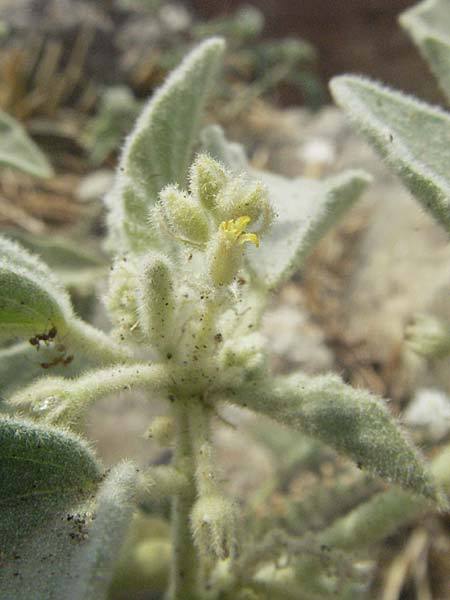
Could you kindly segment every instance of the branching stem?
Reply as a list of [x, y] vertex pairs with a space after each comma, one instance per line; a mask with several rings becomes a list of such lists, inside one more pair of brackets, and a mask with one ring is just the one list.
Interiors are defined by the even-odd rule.
[[133, 355], [124, 347], [117, 344], [109, 335], [104, 332], [81, 320], [76, 319], [69, 323], [69, 338], [75, 349], [82, 353], [85, 356], [97, 362], [105, 364], [111, 364], [127, 362], [133, 359]]

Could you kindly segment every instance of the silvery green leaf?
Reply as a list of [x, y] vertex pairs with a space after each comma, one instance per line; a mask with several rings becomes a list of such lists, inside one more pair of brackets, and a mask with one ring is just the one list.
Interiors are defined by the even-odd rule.
[[72, 316], [72, 310], [69, 298], [62, 286], [47, 266], [16, 243], [0, 236], [0, 334], [10, 335], [39, 333], [48, 330], [53, 326], [62, 329], [68, 317]]
[[21, 125], [14, 119], [0, 110], [0, 165], [17, 168], [22, 171], [38, 177], [50, 177], [53, 172], [51, 167], [44, 155], [31, 139], [30, 139]]
[[270, 380], [262, 379], [233, 389], [226, 395], [226, 399], [265, 415], [296, 430], [302, 431], [349, 457], [361, 468], [436, 502], [440, 505], [444, 504], [444, 500], [421, 458], [383, 404], [381, 400], [364, 390], [352, 388], [335, 375], [312, 377], [296, 374], [288, 377], [281, 377]]
[[450, 178], [448, 166], [449, 162], [450, 116], [439, 108], [433, 107], [401, 93], [393, 91], [379, 84], [358, 76], [340, 76], [331, 81], [331, 91], [337, 103], [347, 112], [350, 119], [385, 159], [388, 164], [400, 177], [411, 192], [447, 231], [450, 231]]
[[64, 431], [37, 425], [26, 421], [3, 418], [0, 422], [0, 471], [1, 477], [0, 502], [2, 517], [0, 524], [0, 537], [2, 544], [2, 567], [0, 571], [0, 588], [2, 597], [12, 600], [61, 600], [101, 600], [106, 596], [113, 569], [131, 514], [136, 487], [136, 469], [129, 464], [117, 465], [102, 482], [100, 468], [87, 444], [75, 436]]
[[354, 204], [370, 181], [370, 177], [362, 171], [347, 171], [324, 181], [302, 178], [289, 179], [279, 175], [254, 170], [251, 175], [263, 182], [267, 188], [269, 197], [277, 216], [268, 234], [263, 237], [259, 248], [248, 250], [250, 266], [264, 285], [270, 288], [274, 288], [291, 276], [294, 271], [302, 266], [305, 259], [314, 246], [336, 221]]
[[111, 204], [123, 203], [121, 212], [116, 210], [116, 218], [123, 219], [126, 236], [131, 245], [136, 245], [136, 238], [149, 238], [149, 208], [157, 202], [159, 192], [166, 184], [185, 184], [188, 168], [191, 161], [194, 144], [197, 140], [201, 117], [207, 98], [212, 86], [224, 52], [224, 41], [220, 38], [211, 38], [201, 44], [189, 54], [180, 66], [174, 70], [161, 88], [155, 94], [144, 109], [126, 142], [120, 162], [116, 186], [111, 195]]
[[408, 32], [429, 64], [449, 102], [450, 100], [450, 5], [448, 0], [425, 0], [402, 13], [399, 20], [401, 24]]

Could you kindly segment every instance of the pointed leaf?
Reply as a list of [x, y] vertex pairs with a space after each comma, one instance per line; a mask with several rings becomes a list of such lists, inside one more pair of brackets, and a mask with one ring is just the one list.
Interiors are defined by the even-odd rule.
[[233, 391], [226, 399], [266, 415], [294, 429], [302, 431], [331, 446], [339, 452], [350, 457], [358, 466], [437, 502], [442, 504], [442, 498], [418, 453], [410, 444], [402, 431], [387, 411], [380, 399], [363, 390], [346, 385], [337, 376], [331, 375], [316, 377], [295, 375], [285, 378], [258, 381]]
[[45, 265], [14, 242], [0, 236], [0, 333], [8, 335], [41, 333], [53, 327], [62, 328], [67, 318], [72, 315], [72, 308], [67, 294], [59, 282]]
[[251, 267], [264, 285], [272, 289], [292, 275], [295, 270], [301, 267], [305, 259], [314, 246], [340, 217], [354, 204], [370, 181], [370, 176], [361, 171], [348, 171], [322, 182], [304, 178], [289, 179], [272, 173], [253, 171], [253, 175], [267, 186], [270, 201], [274, 207], [277, 217], [268, 234], [264, 236], [258, 249], [250, 249], [248, 253]]
[[450, 102], [450, 6], [448, 0], [426, 0], [400, 14], [400, 23], [408, 32], [429, 64], [432, 70], [437, 78], [446, 97]]
[[[113, 202], [123, 202], [123, 215], [118, 215], [131, 225], [129, 237], [149, 237], [148, 215], [149, 207], [157, 201], [159, 192], [167, 183], [185, 185], [188, 167], [192, 158], [193, 146], [197, 139], [201, 116], [224, 52], [224, 41], [219, 38], [213, 38], [204, 42], [191, 52], [180, 66], [174, 70], [160, 90], [156, 93], [144, 109], [126, 142], [120, 163], [118, 180], [112, 194]], [[132, 244], [136, 241], [130, 238]]]
[[[356, 550], [378, 542], [397, 531], [399, 527], [404, 526], [418, 518], [430, 510], [430, 504], [422, 497], [413, 495], [404, 489], [392, 488], [375, 496], [345, 516], [339, 519], [319, 535], [320, 543], [348, 550]], [[436, 480], [446, 491], [450, 493], [450, 446], [446, 446], [432, 461], [431, 470]]]
[[448, 166], [449, 162], [450, 115], [439, 109], [360, 77], [342, 76], [332, 79], [331, 90], [336, 101], [348, 114], [350, 118], [399, 176], [412, 193], [446, 230], [450, 232], [450, 178]]
[[0, 165], [4, 165], [9, 167], [13, 167], [30, 174], [39, 177], [50, 177], [53, 172], [51, 167], [44, 155], [31, 139], [30, 139], [21, 125], [14, 119], [0, 110]]
[[136, 482], [135, 468], [128, 464], [117, 466], [98, 487], [101, 479], [99, 467], [87, 445], [78, 438], [63, 431], [37, 425], [24, 421], [5, 419], [0, 421], [0, 472], [1, 476], [0, 503], [2, 514], [0, 529], [2, 564], [0, 571], [0, 588], [2, 597], [10, 599], [45, 600], [100, 600], [106, 597], [112, 571], [131, 513]]

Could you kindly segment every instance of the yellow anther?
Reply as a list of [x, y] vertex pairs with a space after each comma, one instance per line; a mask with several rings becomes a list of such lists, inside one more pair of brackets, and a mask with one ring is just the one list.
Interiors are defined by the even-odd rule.
[[234, 241], [238, 241], [240, 245], [246, 242], [254, 243], [257, 248], [259, 245], [259, 240], [258, 236], [254, 233], [245, 233], [245, 229], [251, 219], [249, 216], [241, 216], [240, 218], [223, 221], [219, 226], [219, 230], [228, 233], [232, 237]]

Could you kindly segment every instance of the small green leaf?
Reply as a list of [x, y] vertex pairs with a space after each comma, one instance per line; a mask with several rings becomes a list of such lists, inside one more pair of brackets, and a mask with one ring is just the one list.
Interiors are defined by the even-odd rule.
[[72, 315], [72, 308], [67, 294], [59, 282], [45, 265], [14, 242], [0, 236], [0, 334], [12, 335], [23, 334], [35, 334], [44, 332], [54, 326], [59, 329], [64, 326], [66, 319]]
[[100, 600], [106, 597], [114, 566], [131, 514], [136, 487], [136, 470], [132, 465], [124, 464], [114, 468], [102, 484], [100, 469], [87, 444], [72, 434], [52, 428], [39, 426], [27, 421], [2, 419], [0, 423], [0, 473], [2, 484], [0, 491], [0, 504], [2, 515], [0, 530], [2, 567], [0, 571], [0, 588], [2, 597], [12, 600], [61, 600]]
[[411, 192], [447, 231], [450, 231], [450, 178], [448, 166], [449, 160], [450, 116], [439, 108], [432, 107], [415, 99], [389, 89], [363, 78], [352, 76], [340, 76], [331, 81], [331, 91], [336, 101], [348, 114], [350, 119], [400, 177]]
[[304, 178], [289, 179], [270, 173], [254, 171], [251, 173], [267, 187], [269, 198], [277, 216], [267, 235], [263, 237], [259, 248], [248, 251], [251, 267], [266, 287], [275, 288], [290, 276], [297, 269], [301, 267], [305, 259], [314, 246], [331, 227], [356, 201], [372, 178], [362, 171], [348, 171], [322, 182]]
[[49, 177], [53, 174], [53, 170], [45, 157], [40, 150], [28, 136], [22, 126], [14, 119], [0, 110], [0, 164], [3, 165], [16, 168], [26, 173], [39, 177]]
[[[148, 209], [157, 202], [159, 191], [168, 184], [178, 184], [185, 187], [187, 172], [192, 156], [193, 147], [197, 137], [202, 113], [224, 52], [224, 41], [219, 38], [213, 38], [204, 42], [191, 52], [180, 66], [174, 70], [165, 83], [145, 107], [125, 145], [120, 164], [116, 191], [112, 195], [114, 202], [123, 202], [123, 211], [122, 218], [132, 226], [132, 238], [136, 237], [136, 233], [145, 238], [149, 236]], [[137, 240], [129, 239], [131, 244], [135, 244]]]
[[429, 64], [449, 102], [450, 100], [450, 6], [447, 0], [426, 0], [400, 14], [400, 23], [408, 32]]
[[257, 381], [232, 391], [226, 399], [266, 415], [296, 430], [300, 430], [326, 444], [355, 461], [359, 467], [441, 504], [443, 500], [422, 460], [380, 400], [365, 390], [353, 388], [343, 383], [338, 376], [330, 375], [316, 377], [294, 375], [289, 377]]

